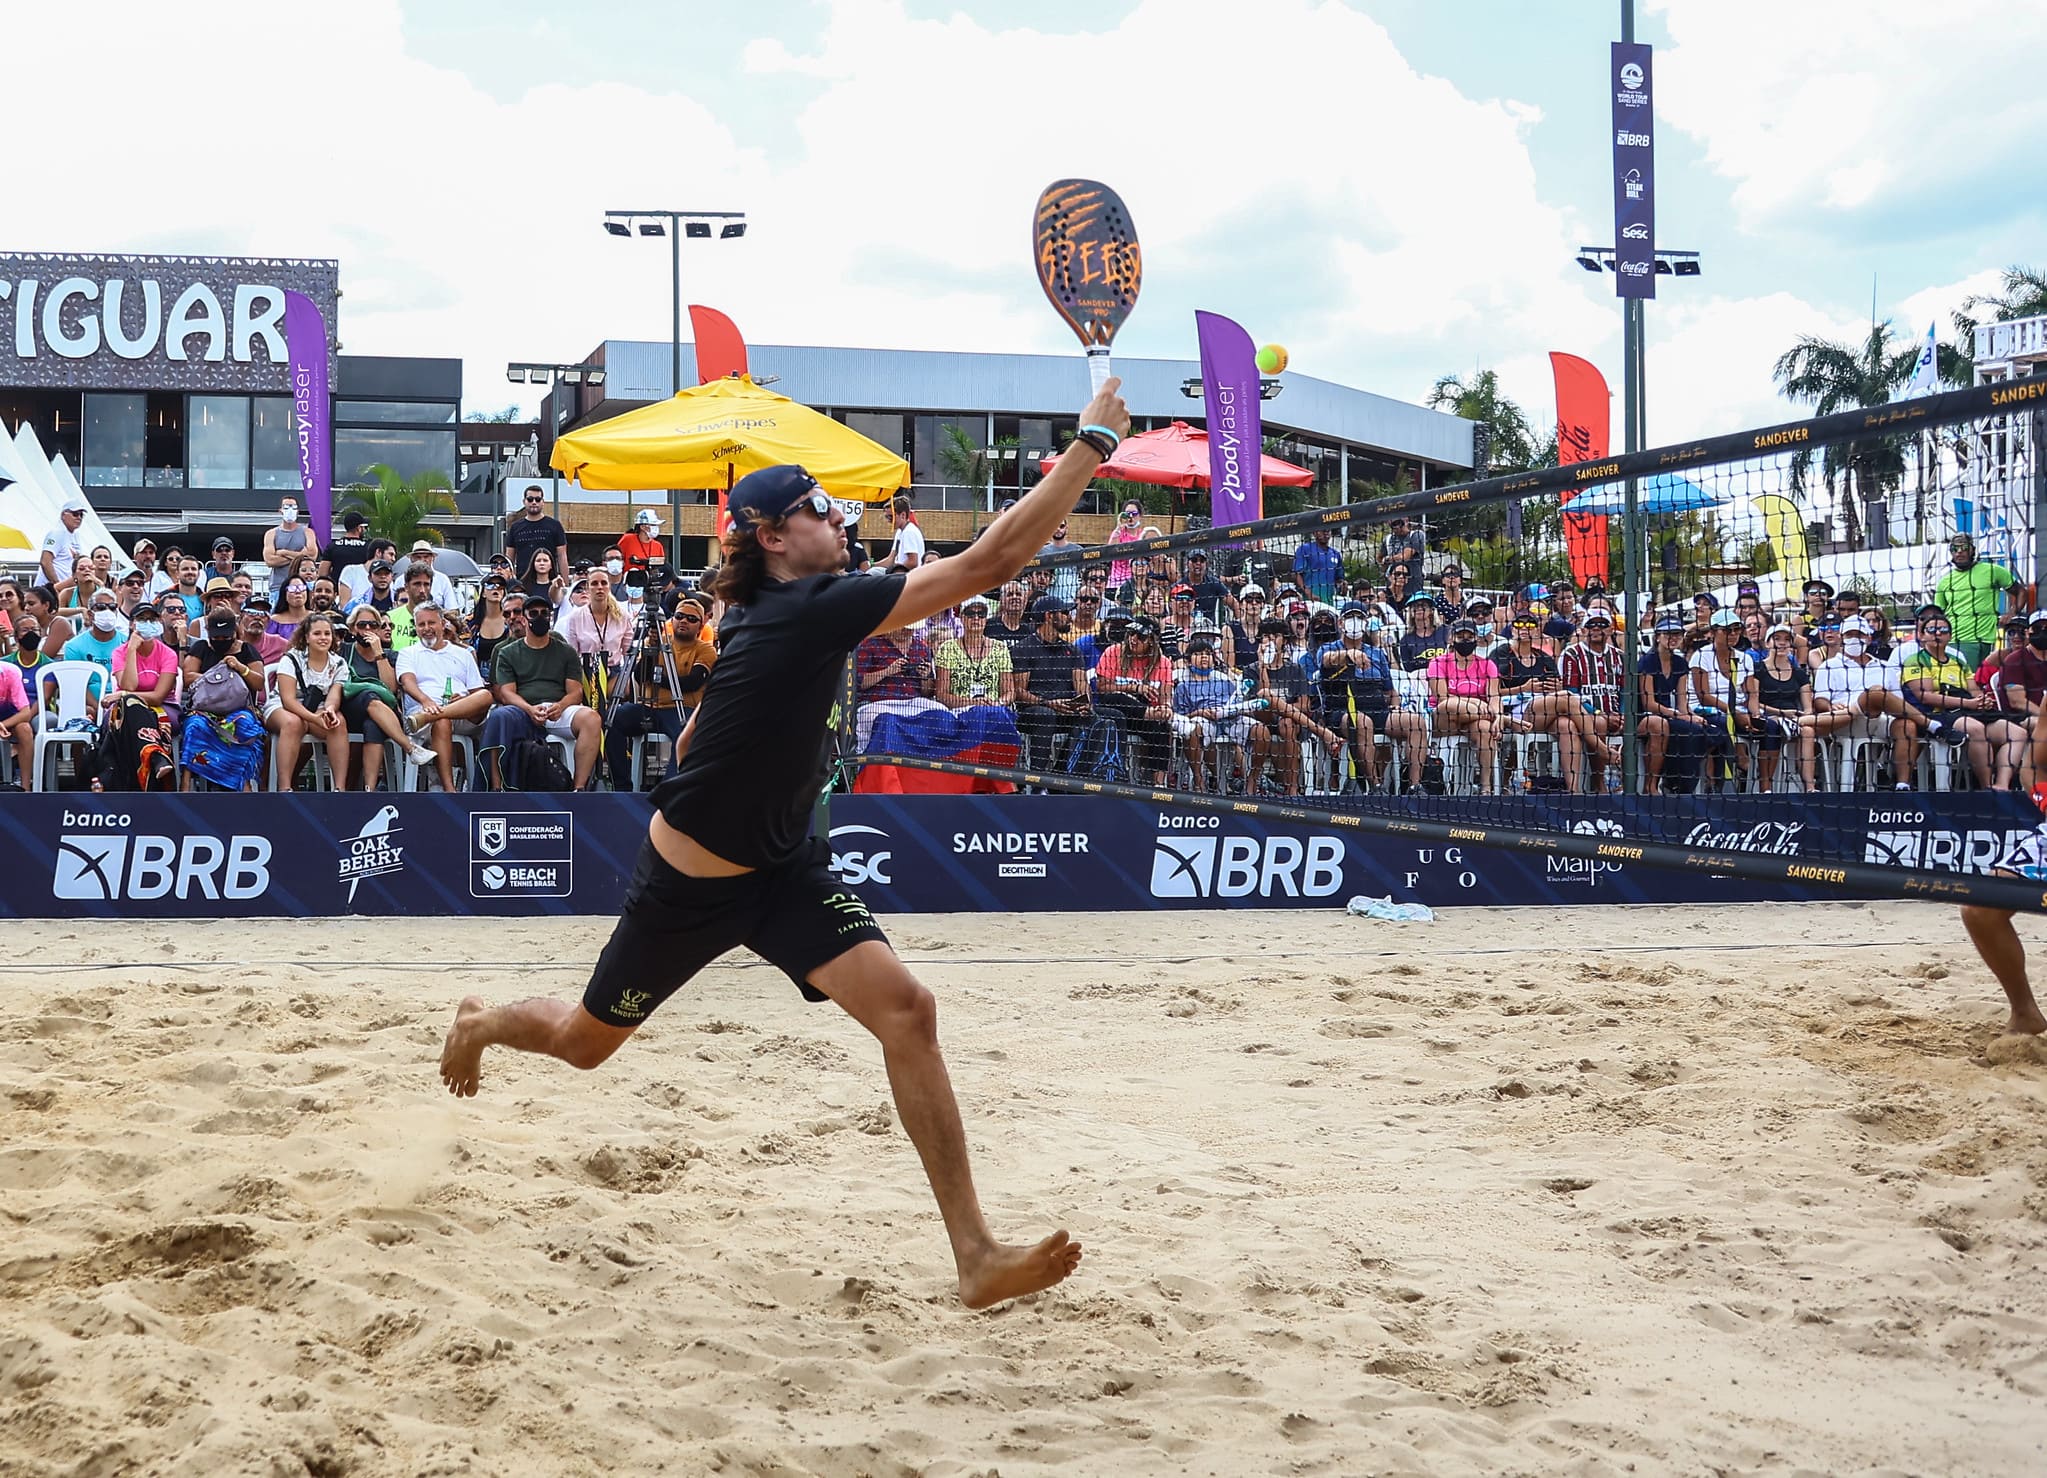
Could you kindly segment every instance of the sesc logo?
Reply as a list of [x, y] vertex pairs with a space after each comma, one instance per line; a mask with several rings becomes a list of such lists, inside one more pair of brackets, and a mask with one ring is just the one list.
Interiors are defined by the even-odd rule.
[[[870, 881], [886, 886], [893, 881], [885, 869], [892, 859], [892, 851], [872, 849], [890, 841], [887, 833], [877, 828], [861, 825], [849, 825], [832, 828], [829, 836], [832, 853], [831, 871], [850, 888]], [[871, 836], [878, 839], [877, 843], [866, 844], [868, 851], [839, 850], [841, 837]]]
[[1646, 224], [1636, 223], [1626, 226], [1621, 233], [1623, 239], [1647, 241], [1651, 232]]
[[[60, 835], [52, 882], [53, 898], [99, 902], [174, 899], [246, 900], [261, 897], [269, 888], [272, 847], [267, 837], [236, 835], [226, 839], [198, 834], [173, 837], [120, 831]], [[64, 812], [63, 823], [68, 826], [127, 828], [133, 824], [127, 813]]]
[[1161, 836], [1156, 839], [1150, 886], [1151, 895], [1159, 898], [1328, 897], [1342, 889], [1344, 846], [1340, 838], [1315, 835], [1305, 842], [1291, 836], [1207, 836]]

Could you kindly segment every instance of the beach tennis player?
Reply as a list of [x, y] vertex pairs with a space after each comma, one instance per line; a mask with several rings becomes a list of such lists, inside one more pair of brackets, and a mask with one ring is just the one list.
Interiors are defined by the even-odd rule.
[[904, 968], [861, 898], [832, 875], [827, 842], [810, 834], [813, 806], [825, 783], [846, 659], [869, 634], [911, 625], [1014, 577], [1063, 523], [1097, 467], [1128, 428], [1129, 416], [1112, 377], [1081, 414], [1081, 434], [1051, 472], [959, 555], [886, 576], [845, 574], [846, 540], [840, 508], [800, 466], [758, 469], [735, 484], [715, 592], [728, 602], [719, 659], [701, 704], [677, 742], [677, 768], [652, 794], [656, 809], [617, 924], [580, 1003], [542, 998], [494, 1008], [474, 996], [462, 1002], [444, 1047], [440, 1073], [452, 1094], [477, 1092], [481, 1054], [492, 1045], [545, 1054], [586, 1070], [607, 1060], [665, 999], [718, 957], [743, 944], [788, 975], [808, 1001], [833, 1000], [880, 1041], [898, 1114], [924, 1165], [952, 1244], [962, 1300], [976, 1309], [1050, 1287], [1075, 1270], [1082, 1248], [1059, 1230], [1029, 1246], [997, 1243], [985, 1221], [973, 1186], [964, 1132], [939, 1045], [935, 998]]
[[[2039, 1035], [2047, 1032], [2047, 1016], [2043, 1016], [2031, 989], [2026, 968], [2024, 948], [2013, 923], [2013, 911], [1968, 904], [1961, 909], [1963, 922], [1979, 955], [2003, 988], [2012, 1011], [2004, 1032], [2009, 1035]], [[2047, 884], [2047, 819], [2037, 830], [2022, 837], [1991, 868], [1992, 875], [2014, 877]], [[2031, 787], [2032, 800], [2047, 814], [2047, 781]]]

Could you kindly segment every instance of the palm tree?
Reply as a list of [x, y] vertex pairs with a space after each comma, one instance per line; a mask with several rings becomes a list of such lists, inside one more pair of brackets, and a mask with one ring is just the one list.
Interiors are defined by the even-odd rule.
[[[1816, 416], [1887, 404], [1910, 380], [1918, 356], [1914, 345], [1897, 345], [1890, 320], [1873, 324], [1867, 337], [1859, 346], [1804, 336], [1776, 362], [1772, 374], [1786, 398], [1810, 404]], [[1904, 456], [1897, 437], [1830, 446], [1823, 450], [1823, 473], [1831, 496], [1838, 474], [1846, 473], [1849, 490], [1840, 503], [1846, 540], [1851, 550], [1864, 547], [1864, 524], [1856, 506], [1858, 498], [1867, 509], [1871, 531], [1876, 532], [1888, 492], [1903, 478]], [[1795, 454], [1791, 466], [1793, 493], [1802, 493], [1811, 468], [1812, 452], [1808, 450]]]
[[2015, 265], [2003, 269], [2001, 288], [1999, 293], [1970, 295], [1953, 315], [1959, 355], [1966, 364], [1973, 366], [1974, 332], [1981, 319], [1979, 309], [1992, 309], [1992, 321], [2002, 322], [2022, 318], [2047, 315], [2047, 270]]
[[445, 542], [443, 532], [424, 521], [431, 518], [454, 516], [458, 511], [445, 470], [427, 469], [408, 479], [386, 464], [376, 463], [362, 469], [370, 481], [353, 484], [344, 489], [344, 511], [361, 511], [369, 520], [366, 538], [388, 538], [403, 551], [419, 538], [437, 544]]
[[1525, 411], [1501, 392], [1495, 370], [1478, 371], [1469, 383], [1452, 374], [1438, 378], [1424, 402], [1431, 408], [1445, 409], [1478, 425], [1475, 441], [1482, 443], [1481, 466], [1473, 468], [1475, 476], [1483, 478], [1500, 472], [1520, 470], [1533, 465], [1536, 454], [1536, 434]]

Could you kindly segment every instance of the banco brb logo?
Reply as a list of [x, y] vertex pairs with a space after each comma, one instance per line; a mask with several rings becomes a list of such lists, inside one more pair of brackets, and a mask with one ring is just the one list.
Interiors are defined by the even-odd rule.
[[[267, 837], [238, 835], [225, 838], [197, 833], [177, 837], [117, 831], [94, 833], [66, 832], [59, 839], [52, 881], [53, 898], [84, 901], [151, 901], [169, 897], [241, 900], [259, 897], [269, 888], [272, 847]], [[133, 824], [127, 814], [65, 813], [66, 826], [128, 827]]]
[[1339, 891], [1343, 883], [1344, 844], [1338, 837], [1316, 836], [1303, 840], [1282, 834], [1267, 837], [1174, 835], [1156, 838], [1150, 885], [1152, 895], [1159, 898], [1328, 897]]

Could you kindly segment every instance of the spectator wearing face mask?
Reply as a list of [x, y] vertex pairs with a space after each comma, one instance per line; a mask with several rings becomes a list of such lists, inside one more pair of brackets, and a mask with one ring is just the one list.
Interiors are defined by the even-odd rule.
[[115, 597], [111, 592], [101, 590], [92, 596], [92, 603], [86, 614], [86, 627], [64, 644], [62, 651], [63, 660], [95, 662], [103, 668], [111, 669], [112, 656], [125, 639]]
[[114, 677], [113, 689], [108, 696], [109, 707], [115, 694], [132, 694], [144, 700], [161, 715], [170, 699], [179, 670], [180, 653], [163, 640], [165, 631], [157, 604], [145, 601], [136, 608], [129, 636], [112, 654], [108, 665]]
[[1341, 728], [1353, 746], [1356, 776], [1361, 776], [1366, 790], [1378, 790], [1381, 780], [1375, 741], [1380, 734], [1405, 746], [1409, 788], [1419, 787], [1428, 749], [1427, 722], [1421, 715], [1396, 708], [1391, 659], [1374, 642], [1371, 619], [1363, 602], [1351, 600], [1339, 608], [1339, 638], [1321, 647], [1315, 656], [1323, 712], [1333, 728]]
[[521, 776], [506, 773], [505, 750], [516, 740], [545, 734], [572, 739], [574, 747], [574, 787], [586, 789], [594, 772], [601, 745], [601, 725], [595, 710], [586, 706], [582, 662], [575, 650], [553, 630], [553, 610], [545, 600], [530, 600], [525, 604], [520, 640], [501, 642], [495, 653], [492, 680], [498, 704], [486, 718], [479, 751], [493, 790], [519, 784]]
[[617, 571], [609, 571], [609, 550], [607, 554], [606, 569], [616, 580], [628, 572], [636, 571], [643, 575], [654, 565], [666, 563], [666, 549], [660, 538], [659, 516], [651, 509], [640, 509], [636, 515], [633, 530], [622, 536], [617, 547], [622, 568]]
[[1476, 622], [1466, 615], [1451, 625], [1449, 651], [1431, 660], [1427, 672], [1433, 704], [1435, 730], [1438, 735], [1467, 737], [1476, 753], [1479, 791], [1490, 794], [1494, 787], [1496, 754], [1503, 721], [1498, 670], [1489, 658], [1478, 655], [1479, 635]]
[[282, 499], [276, 524], [264, 533], [262, 558], [269, 571], [269, 590], [274, 601], [302, 557], [309, 554], [317, 557], [320, 551], [319, 536], [300, 521], [298, 502], [294, 496]]
[[[24, 678], [24, 669], [11, 656], [0, 661], [0, 741], [12, 745], [17, 776], [31, 776], [33, 771], [34, 707], [30, 700], [28, 685]], [[20, 791], [23, 785], [17, 781], [0, 787], [5, 790]]]

